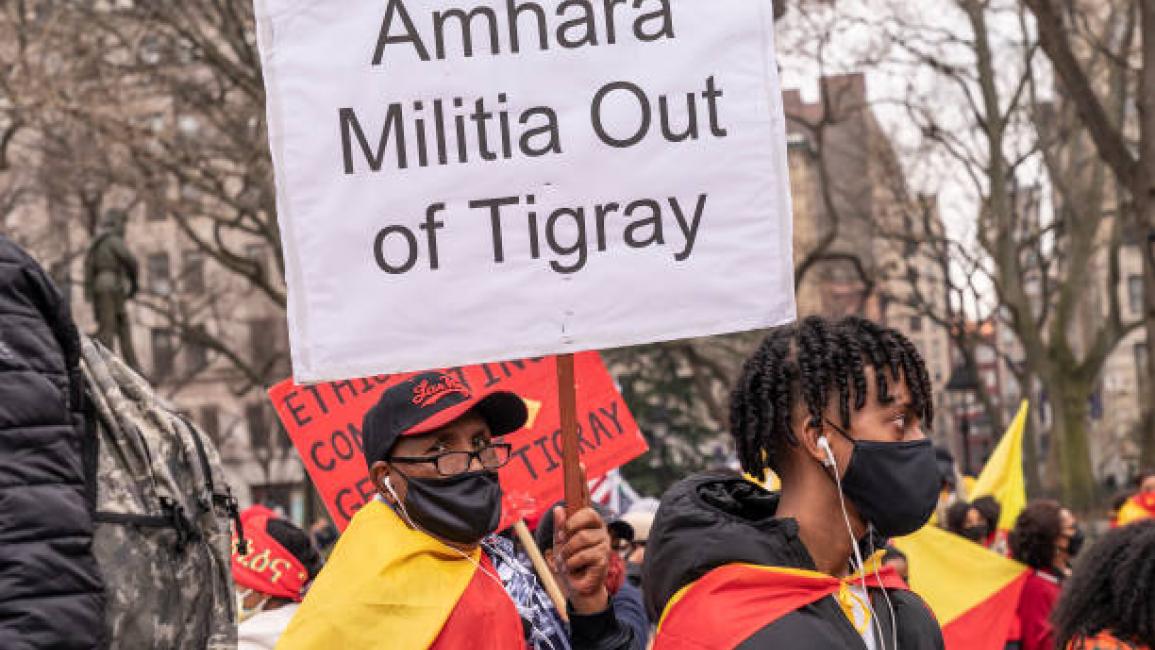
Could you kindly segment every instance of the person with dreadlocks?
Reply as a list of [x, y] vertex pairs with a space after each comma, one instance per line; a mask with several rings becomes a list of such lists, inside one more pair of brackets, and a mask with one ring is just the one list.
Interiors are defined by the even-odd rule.
[[1144, 520], [1112, 530], [1088, 550], [1068, 581], [1053, 615], [1056, 647], [1069, 650], [1150, 650], [1155, 647], [1155, 520]]
[[649, 537], [644, 574], [648, 610], [659, 622], [654, 649], [821, 649], [916, 650], [943, 649], [942, 632], [928, 608], [881, 559], [887, 538], [911, 533], [925, 524], [936, 505], [940, 482], [933, 448], [921, 429], [933, 420], [931, 389], [924, 362], [912, 344], [898, 332], [854, 316], [837, 321], [814, 317], [773, 329], [746, 364], [731, 397], [731, 429], [743, 471], [756, 477], [771, 469], [781, 478], [781, 490], [775, 494], [746, 479], [701, 475], [684, 480], [665, 494]]

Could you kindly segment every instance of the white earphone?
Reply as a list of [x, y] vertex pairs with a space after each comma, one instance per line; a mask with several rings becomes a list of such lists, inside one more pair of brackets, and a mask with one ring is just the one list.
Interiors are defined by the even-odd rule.
[[818, 437], [816, 442], [817, 446], [825, 452], [827, 458], [823, 461], [823, 465], [827, 467], [836, 467], [836, 462], [829, 442], [826, 436], [824, 435]]
[[[846, 508], [836, 460], [829, 442], [825, 435], [820, 435], [816, 441], [816, 445], [823, 450], [826, 456], [823, 465], [834, 469], [834, 476], [838, 493], [840, 506], [850, 539], [853, 554], [852, 561], [852, 566], [857, 565], [856, 569], [860, 574], [862, 592], [867, 595], [864, 603], [870, 613], [880, 640], [884, 637], [881, 625], [878, 621], [878, 616], [870, 602], [865, 577], [865, 567], [858, 543], [854, 536], [853, 531]], [[881, 591], [889, 609], [892, 623], [892, 638], [893, 648], [897, 649], [897, 623], [893, 607], [884, 587]], [[875, 576], [879, 578], [879, 571], [876, 563], [874, 567]]]
[[[382, 482], [382, 486], [393, 498], [399, 505], [401, 500], [395, 490], [391, 483], [391, 477], [387, 475], [384, 478]], [[406, 519], [408, 519], [408, 514], [404, 512]]]

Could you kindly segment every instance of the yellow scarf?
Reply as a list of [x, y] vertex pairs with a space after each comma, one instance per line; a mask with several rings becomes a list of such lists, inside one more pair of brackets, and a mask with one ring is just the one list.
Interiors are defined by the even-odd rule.
[[[426, 650], [433, 643], [474, 575], [476, 565], [426, 534], [409, 529], [387, 504], [374, 500], [364, 506], [354, 517], [340, 539], [325, 567], [315, 581], [276, 647], [280, 650], [347, 648], [389, 648], [393, 650]], [[479, 561], [480, 551], [475, 549], [471, 559]]]

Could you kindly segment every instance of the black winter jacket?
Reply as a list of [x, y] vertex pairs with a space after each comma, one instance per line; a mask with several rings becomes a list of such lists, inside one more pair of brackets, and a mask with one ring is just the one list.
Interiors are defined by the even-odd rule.
[[[743, 479], [695, 476], [678, 483], [666, 493], [656, 516], [647, 545], [643, 580], [648, 614], [656, 621], [671, 598], [682, 588], [718, 567], [732, 562], [815, 570], [814, 562], [799, 537], [796, 520], [775, 518], [779, 497]], [[764, 650], [786, 648], [797, 650], [865, 649], [864, 641], [842, 612], [834, 597], [827, 597], [784, 616], [761, 629], [738, 646], [739, 650]], [[942, 632], [927, 606], [912, 592], [886, 589], [897, 621], [897, 643], [902, 650], [943, 650]], [[882, 628], [884, 640], [875, 639], [877, 649], [891, 649], [894, 623], [881, 589], [870, 589], [872, 604]]]
[[87, 500], [81, 440], [85, 430], [82, 412], [82, 384], [79, 369], [79, 340], [67, 303], [38, 264], [8, 239], [0, 235], [0, 648], [7, 650], [65, 650], [95, 648], [102, 646], [104, 603], [102, 581], [91, 551], [93, 526]]

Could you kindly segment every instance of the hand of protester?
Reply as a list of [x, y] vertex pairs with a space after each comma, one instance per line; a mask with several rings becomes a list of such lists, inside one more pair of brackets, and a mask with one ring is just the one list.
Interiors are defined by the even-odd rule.
[[568, 516], [562, 507], [555, 507], [554, 549], [561, 550], [555, 554], [556, 570], [561, 577], [562, 586], [575, 612], [579, 614], [592, 614], [605, 611], [609, 596], [605, 584], [611, 550], [609, 533], [606, 526], [596, 511], [588, 506]]

